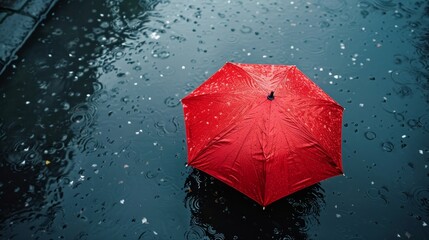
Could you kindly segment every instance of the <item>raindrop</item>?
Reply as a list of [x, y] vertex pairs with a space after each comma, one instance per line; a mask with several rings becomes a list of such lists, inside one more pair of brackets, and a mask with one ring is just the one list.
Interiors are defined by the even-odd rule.
[[82, 136], [78, 141], [78, 145], [80, 150], [81, 148], [81, 152], [87, 153], [91, 152], [95, 152], [100, 146], [100, 144], [95, 138], [88, 136]]
[[373, 4], [373, 8], [374, 7], [377, 9], [387, 11], [392, 9], [396, 7], [397, 4], [393, 2], [391, 1], [393, 0], [374, 0], [372, 4]]
[[406, 194], [407, 197], [411, 199], [414, 204], [425, 214], [429, 214], [429, 188], [421, 186], [420, 186], [413, 189], [411, 194]]
[[63, 110], [69, 110], [70, 108], [70, 104], [67, 102], [63, 102], [61, 105], [63, 106]]
[[324, 52], [326, 47], [323, 44], [323, 40], [317, 37], [308, 37], [303, 40], [304, 45], [302, 45], [301, 49], [305, 52], [307, 52], [313, 54], [320, 54]]
[[345, 0], [336, 0], [334, 1], [320, 1], [319, 5], [320, 4], [323, 8], [324, 7], [327, 12], [338, 13], [336, 12], [341, 12], [346, 6], [347, 5]]
[[392, 152], [394, 148], [394, 144], [392, 142], [388, 141], [383, 143], [382, 144], [382, 149], [387, 152]]
[[101, 23], [100, 26], [102, 28], [108, 28], [109, 27], [109, 23], [105, 21]]
[[320, 28], [326, 28], [330, 27], [330, 23], [327, 21], [321, 21], [319, 24]]
[[53, 35], [58, 36], [59, 36], [63, 34], [63, 32], [60, 28], [56, 28], [52, 33]]
[[403, 14], [398, 12], [396, 12], [395, 11], [394, 16], [396, 19], [400, 19], [403, 18]]
[[394, 117], [397, 121], [401, 122], [405, 120], [405, 117], [402, 113], [394, 112]]
[[180, 103], [180, 99], [173, 97], [169, 96], [171, 97], [167, 97], [164, 101], [165, 105], [169, 106], [167, 107], [173, 107], [171, 108], [178, 106]]
[[229, 34], [226, 38], [227, 41], [231, 43], [237, 43], [239, 41], [239, 37], [235, 34]]
[[76, 131], [83, 135], [84, 131], [88, 131], [88, 129], [91, 125], [93, 121], [93, 118], [96, 111], [95, 107], [89, 104], [78, 104], [71, 110], [72, 114], [71, 113], [70, 121], [72, 122], [71, 129]]
[[117, 47], [113, 49], [112, 48], [111, 55], [117, 60], [118, 60], [124, 57], [125, 56], [125, 52], [123, 51], [124, 50], [118, 47]]
[[148, 179], [152, 179], [158, 176], [158, 173], [156, 172], [154, 172], [150, 170], [145, 173], [145, 178]]
[[138, 240], [144, 240], [159, 239], [153, 231], [144, 231], [139, 235]]
[[400, 97], [404, 97], [412, 95], [412, 89], [409, 87], [405, 85], [404, 85], [400, 87], [400, 89], [395, 90], [396, 94], [400, 96]]
[[371, 6], [369, 2], [365, 1], [362, 1], [358, 3], [358, 7], [364, 9], [366, 9]]
[[420, 116], [418, 120], [419, 124], [419, 126], [421, 126], [427, 131], [429, 131], [429, 114], [425, 114], [425, 115]]
[[160, 36], [157, 32], [152, 32], [149, 37], [152, 39], [157, 40], [161, 37]]
[[224, 18], [227, 16], [223, 13], [218, 13], [218, 15], [220, 18]]
[[249, 26], [243, 25], [240, 30], [240, 32], [247, 34], [247, 33], [251, 33], [252, 32], [252, 28]]
[[125, 96], [121, 98], [121, 101], [124, 103], [128, 103], [129, 101], [129, 96]]
[[158, 47], [160, 48], [157, 48], [153, 50], [152, 51], [152, 56], [155, 58], [166, 59], [170, 56], [170, 52], [166, 49], [168, 48], [162, 47]]
[[414, 119], [410, 119], [407, 121], [407, 125], [413, 129], [421, 127], [420, 122], [418, 120]]
[[366, 18], [369, 14], [370, 13], [366, 10], [362, 10], [361, 13], [361, 15], [364, 17], [362, 18]]
[[414, 84], [416, 81], [416, 77], [413, 72], [405, 70], [403, 71], [392, 71], [391, 74], [391, 78], [395, 83], [402, 84]]
[[190, 196], [185, 199], [185, 207], [189, 209], [190, 209], [191, 212], [198, 212], [200, 208], [199, 203], [199, 201], [197, 197]]
[[374, 140], [376, 137], [376, 133], [371, 131], [366, 131], [365, 134], [364, 133], [366, 139], [369, 140]]
[[141, 71], [142, 69], [142, 67], [138, 65], [137, 65], [133, 67], [133, 70], [137, 71]]
[[117, 18], [116, 19], [112, 21], [112, 25], [113, 29], [117, 31], [117, 32], [121, 32], [124, 28], [126, 26], [124, 22], [121, 19]]

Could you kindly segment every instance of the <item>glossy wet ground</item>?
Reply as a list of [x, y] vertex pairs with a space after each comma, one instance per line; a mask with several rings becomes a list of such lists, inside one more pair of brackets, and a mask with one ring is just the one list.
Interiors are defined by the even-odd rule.
[[[423, 239], [429, 235], [429, 190], [428, 181], [429, 147], [428, 16], [428, 4], [424, 1], [242, 1], [219, 1], [73, 1], [59, 2], [48, 19], [38, 28], [18, 54], [18, 58], [0, 77], [0, 238], [5, 239], [320, 239]], [[180, 99], [196, 87], [227, 61], [296, 65], [345, 108], [343, 130], [343, 159], [346, 176], [333, 178], [277, 202], [264, 211], [249, 199], [202, 173], [185, 167], [186, 159], [185, 137]]]

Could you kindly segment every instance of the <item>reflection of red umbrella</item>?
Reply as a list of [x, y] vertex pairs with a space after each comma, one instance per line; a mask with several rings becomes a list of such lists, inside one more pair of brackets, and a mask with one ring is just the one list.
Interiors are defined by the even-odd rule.
[[263, 206], [267, 205], [285, 196], [325, 179], [342, 173], [341, 152], [341, 127], [343, 108], [339, 105], [299, 70], [294, 66], [227, 63], [205, 82], [182, 100], [185, 118], [188, 153], [188, 164], [209, 174], [231, 186], [254, 200]]

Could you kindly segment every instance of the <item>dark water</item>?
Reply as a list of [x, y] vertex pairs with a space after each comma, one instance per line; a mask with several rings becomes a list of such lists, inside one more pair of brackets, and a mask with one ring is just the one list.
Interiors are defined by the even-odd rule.
[[[397, 239], [427, 239], [429, 235], [429, 67], [429, 4], [425, 1], [395, 1], [385, 0], [351, 1], [340, 0], [322, 1], [239, 1], [233, 0], [211, 1], [59, 1], [52, 14], [27, 42], [16, 60], [0, 78], [0, 239]], [[249, 199], [202, 173], [186, 167], [185, 135], [180, 100], [223, 65], [226, 61], [296, 65], [345, 108], [343, 131], [343, 158], [346, 177], [335, 177], [274, 203], [264, 211]]]

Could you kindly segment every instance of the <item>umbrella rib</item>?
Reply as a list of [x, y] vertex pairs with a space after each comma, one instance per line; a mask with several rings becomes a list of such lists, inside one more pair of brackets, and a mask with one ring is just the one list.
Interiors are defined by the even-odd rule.
[[296, 101], [300, 101], [303, 103], [300, 103], [308, 106], [311, 105], [309, 102], [308, 104], [308, 100], [312, 100], [317, 101], [317, 104], [313, 104], [314, 105], [329, 105], [334, 106], [340, 109], [342, 109], [344, 108], [337, 103], [332, 101], [331, 101], [323, 99], [318, 98], [308, 97], [308, 98], [304, 100], [306, 101], [302, 101], [302, 99]]
[[[314, 95], [309, 95], [311, 96], [301, 96], [301, 98], [311, 99], [319, 101], [324, 101], [328, 102], [333, 103], [338, 106], [342, 108], [337, 102], [328, 95], [327, 95], [329, 98], [329, 100], [327, 100], [319, 98], [315, 98]], [[288, 79], [288, 75], [290, 74], [292, 70], [296, 71], [297, 69], [298, 68], [294, 65], [293, 65], [286, 71], [285, 75], [285, 79]], [[304, 76], [309, 80], [310, 84], [315, 85], [317, 88], [322, 90], [322, 91], [324, 90], [319, 87], [321, 86], [319, 86], [311, 80], [305, 74]], [[274, 89], [275, 92], [280, 85], [281, 85], [282, 81], [279, 81], [279, 82], [275, 88], [274, 87], [275, 91]], [[299, 68], [298, 71], [300, 71]]]
[[188, 100], [194, 100], [195, 98], [207, 96], [211, 96], [218, 95], [222, 97], [227, 93], [229, 95], [234, 95], [243, 96], [243, 94], [250, 92], [248, 91], [237, 91], [233, 92], [221, 92], [211, 93], [207, 93], [196, 95], [191, 96], [189, 95], [183, 98], [182, 101], [182, 102]]
[[[241, 67], [235, 64], [230, 64], [235, 67], [241, 71], [251, 79], [253, 81], [251, 81], [252, 83], [260, 86], [260, 85], [256, 79], [255, 81], [255, 79], [249, 72], [245, 70]], [[254, 90], [257, 89], [254, 85], [252, 86]]]
[[[292, 146], [289, 140], [289, 134], [283, 130], [286, 130], [284, 129], [282, 127], [280, 132], [283, 134], [284, 138], [285, 141], [287, 145], [288, 151], [285, 152], [291, 153], [293, 152], [293, 148], [290, 146]], [[290, 181], [289, 176], [291, 176], [287, 173], [284, 174], [284, 175], [287, 179], [287, 180], [288, 186]], [[280, 104], [276, 103], [279, 108], [282, 109], [283, 109]], [[289, 164], [285, 164], [286, 168], [288, 165]], [[286, 170], [288, 170], [287, 168]]]
[[[199, 151], [198, 154], [195, 155], [194, 160], [199, 158], [205, 151], [203, 150], [207, 149], [211, 146], [216, 143], [220, 140], [233, 129], [230, 124], [223, 129], [214, 137], [206, 144], [206, 146]], [[236, 120], [236, 121], [240, 121], [246, 114], [246, 113], [252, 109], [252, 107], [249, 106], [252, 106], [258, 100], [256, 99], [250, 104], [248, 104], [249, 107], [243, 111], [246, 111], [240, 114], [241, 118]], [[265, 100], [264, 98], [264, 101], [262, 101], [254, 107], [253, 108], [255, 108], [261, 105]], [[227, 131], [228, 128], [232, 128], [228, 130]]]
[[[285, 80], [289, 79], [287, 78], [289, 74], [292, 70], [292, 69], [296, 69], [296, 66], [292, 66], [286, 71], [284, 79]], [[279, 81], [279, 83], [277, 85], [274, 89], [275, 92], [280, 85], [281, 85], [282, 81]]]
[[[319, 145], [321, 150], [326, 156], [328, 156], [334, 164], [336, 166], [335, 162], [330, 154], [328, 154], [328, 153], [320, 143], [320, 142], [316, 140], [316, 139], [311, 136], [310, 132], [306, 126], [297, 121], [295, 115], [290, 112], [286, 111], [283, 111], [286, 113], [291, 115], [292, 117], [291, 119], [295, 126], [299, 128], [304, 130], [303, 133], [305, 133], [305, 136], [310, 139], [317, 143], [318, 147]], [[282, 108], [279, 104], [278, 106], [281, 108]]]
[[[254, 118], [252, 123], [251, 125], [252, 127], [249, 127], [249, 129], [244, 139], [247, 139], [253, 128], [253, 125], [254, 126], [257, 119], [255, 118]], [[242, 150], [243, 149], [243, 145], [242, 144], [237, 152], [235, 159], [234, 157], [234, 159], [233, 164], [234, 166], [237, 161], [237, 157]]]

